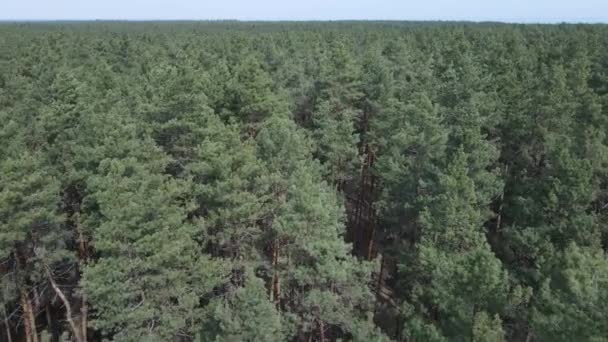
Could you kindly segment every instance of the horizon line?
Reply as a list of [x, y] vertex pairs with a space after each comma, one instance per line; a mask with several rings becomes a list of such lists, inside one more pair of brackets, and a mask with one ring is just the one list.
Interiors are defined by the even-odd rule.
[[467, 19], [453, 18], [448, 19], [444, 18], [430, 19], [382, 19], [378, 18], [362, 19], [350, 19], [346, 18], [336, 19], [251, 19], [219, 18], [215, 19], [209, 18], [205, 19], [187, 18], [123, 18], [119, 19], [107, 18], [59, 18], [55, 19], [47, 18], [42, 18], [38, 19], [34, 18], [20, 19], [0, 18], [0, 22], [30, 22], [34, 23], [53, 22], [242, 22], [246, 23], [255, 22], [271, 22], [275, 23], [288, 22], [392, 22], [417, 22], [422, 23], [426, 22], [465, 23], [492, 23], [515, 24], [608, 24], [608, 18], [604, 19], [595, 18], [535, 19], [526, 19], [504, 18], [500, 19], [488, 18]]

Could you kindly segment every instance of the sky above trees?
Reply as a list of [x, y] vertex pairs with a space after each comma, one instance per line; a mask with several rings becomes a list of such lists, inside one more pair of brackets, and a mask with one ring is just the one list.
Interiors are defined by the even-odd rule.
[[368, 20], [453, 20], [531, 22], [608, 22], [608, 3], [604, 0], [538, 0], [534, 1], [522, 0], [505, 1], [491, 0], [432, 0], [422, 1], [400, 0], [313, 0], [296, 2], [276, 0], [251, 1], [245, 0], [204, 1], [190, 0], [98, 0], [90, 1], [66, 0], [53, 1], [37, 0], [5, 0], [0, 7], [0, 20], [50, 20], [73, 19], [84, 20], [107, 19], [130, 20], [181, 20], [188, 19], [203, 20], [208, 19], [269, 20], [340, 20], [345, 19]]

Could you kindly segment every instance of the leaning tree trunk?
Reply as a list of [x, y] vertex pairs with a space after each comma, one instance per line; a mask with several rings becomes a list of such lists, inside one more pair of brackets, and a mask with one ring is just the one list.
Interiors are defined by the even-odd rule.
[[45, 266], [47, 276], [52, 288], [57, 295], [63, 303], [66, 310], [66, 319], [73, 333], [74, 337], [77, 342], [86, 342], [82, 335], [81, 331], [76, 324], [73, 318], [71, 305], [63, 292], [59, 287], [56, 282], [49, 268]]

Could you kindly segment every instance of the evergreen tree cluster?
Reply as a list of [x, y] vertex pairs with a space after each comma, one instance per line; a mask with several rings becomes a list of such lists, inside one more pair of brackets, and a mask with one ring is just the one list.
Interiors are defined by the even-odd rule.
[[77, 341], [400, 341], [415, 342], [438, 341], [608, 341], [608, 30], [604, 25], [529, 25], [381, 22], [285, 23], [193, 22], [107, 23], [0, 23], [0, 340], [10, 342]]

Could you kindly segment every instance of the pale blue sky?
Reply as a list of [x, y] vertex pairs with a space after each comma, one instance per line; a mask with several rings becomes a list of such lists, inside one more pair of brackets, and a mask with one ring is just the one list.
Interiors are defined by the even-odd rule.
[[228, 19], [251, 20], [329, 20], [352, 19], [422, 20], [471, 20], [475, 21], [492, 20], [516, 22], [608, 22], [608, 0], [358, 0], [264, 0], [260, 1], [244, 0], [75, 0], [0, 0], [0, 19], [5, 20], [50, 19], [123, 19], [138, 20], [161, 19]]

